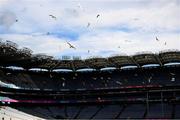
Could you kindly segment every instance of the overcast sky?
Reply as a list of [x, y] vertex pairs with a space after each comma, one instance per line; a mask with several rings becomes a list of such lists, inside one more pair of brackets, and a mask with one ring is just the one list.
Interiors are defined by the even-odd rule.
[[[15, 42], [19, 45], [19, 48], [26, 47], [30, 48], [36, 53], [45, 53], [58, 57], [65, 55], [76, 56], [82, 56], [83, 59], [91, 56], [100, 56], [105, 57], [117, 54], [123, 54], [132, 55], [138, 52], [149, 51], [156, 53], [163, 50], [172, 49], [180, 49], [180, 0], [0, 0], [0, 37], [3, 41], [8, 40]], [[68, 42], [70, 43], [78, 49], [69, 48]]]

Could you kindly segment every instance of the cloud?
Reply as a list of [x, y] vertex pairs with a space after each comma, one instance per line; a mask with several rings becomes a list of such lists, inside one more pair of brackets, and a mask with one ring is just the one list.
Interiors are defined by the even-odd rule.
[[[2, 17], [7, 20], [0, 21], [0, 38], [11, 40], [23, 46], [31, 48], [36, 53], [45, 53], [57, 56], [58, 57], [63, 55], [80, 56], [84, 57], [95, 56], [107, 56], [113, 54], [119, 54], [123, 53], [131, 55], [141, 51], [148, 51], [157, 52], [166, 49], [179, 49], [180, 39], [180, 5], [179, 0], [158, 0], [160, 1], [152, 0], [147, 1], [145, 0], [122, 0], [120, 1], [116, 0], [108, 1], [110, 0], [86, 1], [80, 0], [76, 1], [66, 0], [15, 0], [7, 0], [3, 4], [0, 1], [0, 11], [6, 11], [9, 14], [3, 14], [10, 17]], [[66, 41], [70, 42], [77, 47], [77, 50], [71, 49], [69, 47], [66, 43]], [[9, 26], [8, 30], [1, 29], [3, 25]], [[160, 40], [159, 43], [154, 39], [157, 35]], [[55, 16], [57, 19], [55, 20], [50, 17], [50, 14]], [[18, 18], [18, 22], [14, 23], [14, 18]], [[91, 25], [87, 28], [88, 22]], [[101, 15], [97, 18], [96, 18], [97, 14]], [[48, 36], [47, 33], [51, 33]]]
[[9, 0], [1, 0], [0, 2], [0, 6], [1, 6], [5, 5], [8, 1]]
[[[170, 33], [168, 34], [161, 34], [159, 37], [158, 35], [159, 41], [156, 41], [155, 36], [151, 34], [144, 34], [137, 32], [133, 32], [129, 33], [125, 32], [118, 31], [120, 32], [108, 31], [99, 31], [98, 33], [90, 34], [85, 34], [81, 36], [78, 40], [70, 42], [77, 47], [77, 50], [69, 49], [64, 50], [60, 55], [78, 56], [82, 56], [82, 58], [87, 58], [91, 56], [99, 56], [106, 57], [110, 56], [114, 54], [122, 54], [133, 55], [139, 52], [150, 52], [157, 53], [164, 50], [171, 49], [179, 49], [180, 39], [179, 40], [180, 37], [175, 34]], [[166, 46], [165, 44], [166, 41]], [[89, 54], [88, 52], [89, 49]]]
[[42, 35], [35, 35], [37, 36], [27, 35], [11, 34], [2, 34], [4, 35], [0, 35], [0, 38], [2, 38], [4, 42], [6, 40], [11, 40], [13, 42], [17, 43], [19, 46], [19, 48], [26, 47], [27, 47], [34, 51], [34, 54], [41, 53], [45, 53], [51, 55], [57, 55], [61, 52], [68, 48], [68, 45], [67, 45], [65, 40], [63, 39], [56, 38], [52, 36]]
[[4, 30], [8, 30], [16, 21], [17, 19], [15, 14], [11, 11], [0, 11], [0, 26], [4, 28]]
[[[16, 0], [15, 0], [6, 6], [6, 8], [9, 8], [16, 12], [21, 22], [18, 26], [14, 26], [14, 30], [18, 29], [18, 27], [23, 28], [28, 27], [35, 24], [35, 27], [29, 27], [34, 31], [51, 31], [59, 29], [57, 28], [76, 29], [81, 30], [86, 27], [88, 22], [90, 22], [93, 29], [118, 27], [125, 26], [131, 28], [135, 28], [148, 31], [153, 31], [154, 29], [165, 30], [176, 30], [178, 25], [180, 26], [179, 20], [180, 16], [178, 11], [180, 10], [179, 4], [176, 4], [176, 1], [172, 0], [171, 2], [163, 1], [158, 1], [151, 0], [151, 2], [141, 1], [116, 1], [109, 2], [107, 1], [88, 1], [84, 2], [80, 1], [81, 2], [65, 1], [54, 1], [56, 0], [48, 1], [41, 0], [39, 1], [28, 1], [20, 0], [18, 5]], [[56, 21], [52, 20], [49, 16], [50, 13], [57, 17]], [[19, 10], [26, 8], [26, 11], [22, 12]], [[97, 13], [101, 15], [98, 19], [96, 17]], [[82, 7], [77, 7], [80, 5]]]

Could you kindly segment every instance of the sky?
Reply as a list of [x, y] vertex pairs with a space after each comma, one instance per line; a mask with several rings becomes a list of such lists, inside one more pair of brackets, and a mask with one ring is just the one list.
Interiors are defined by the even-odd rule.
[[[0, 39], [3, 41], [9, 40], [18, 44], [20, 49], [23, 47], [27, 47], [33, 50], [33, 54], [43, 53], [54, 56], [56, 58], [61, 58], [61, 56], [81, 56], [81, 58], [98, 57], [106, 57], [114, 55], [132, 55], [143, 52], [148, 52], [157, 53], [161, 51], [175, 49], [180, 50], [180, 0], [0, 0]], [[76, 49], [71, 48], [67, 43], [68, 42], [76, 48]]]

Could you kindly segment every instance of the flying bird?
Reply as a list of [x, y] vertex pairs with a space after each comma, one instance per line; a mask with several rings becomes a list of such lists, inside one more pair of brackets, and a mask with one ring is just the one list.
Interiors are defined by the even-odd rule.
[[166, 43], [165, 41], [164, 45], [168, 44]]
[[88, 50], [88, 53], [90, 53], [90, 50]]
[[156, 41], [160, 41], [159, 40], [156, 36]]
[[56, 16], [52, 15], [48, 15], [51, 17], [56, 20], [57, 19]]
[[98, 18], [100, 15], [99, 14], [95, 17]]
[[70, 48], [76, 49], [77, 48], [70, 43], [68, 41], [67, 44], [68, 44]]
[[50, 32], [47, 32], [46, 35], [50, 35]]
[[87, 28], [90, 26], [90, 23], [88, 21]]
[[18, 22], [18, 19], [16, 19], [16, 22]]

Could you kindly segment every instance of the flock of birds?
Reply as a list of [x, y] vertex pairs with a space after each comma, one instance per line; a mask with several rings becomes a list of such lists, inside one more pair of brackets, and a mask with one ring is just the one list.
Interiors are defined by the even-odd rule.
[[[77, 49], [74, 45], [67, 41], [66, 42], [70, 49], [72, 49], [76, 50]], [[55, 20], [57, 20], [57, 17], [55, 15], [51, 14], [49, 14], [49, 17]], [[86, 27], [88, 28], [92, 25], [90, 24], [92, 23], [88, 22]], [[160, 41], [158, 37], [156, 35], [155, 39], [156, 41]], [[100, 14], [97, 14], [96, 17], [97, 20], [100, 16]], [[132, 20], [137, 21], [139, 20], [139, 18], [135, 18]], [[52, 33], [48, 32], [47, 31], [46, 35], [50, 35]], [[129, 40], [125, 40], [125, 42], [132, 42]], [[20, 20], [16, 19], [15, 22], [18, 22]], [[164, 45], [167, 45], [166, 41], [165, 43], [164, 41]], [[90, 53], [90, 50], [86, 51], [89, 53]], [[79, 5], [78, 7], [80, 8], [82, 6]], [[117, 48], [121, 48], [119, 45]], [[41, 6], [42, 8], [42, 5]]]
[[[76, 47], [69, 42], [66, 41], [66, 42], [69, 46], [69, 48], [71, 48], [75, 50], [78, 49]], [[55, 15], [49, 14], [49, 18], [50, 17], [55, 20], [57, 20], [57, 17]], [[88, 22], [86, 27], [88, 27], [86, 28], [90, 27], [91, 23], [89, 22]], [[100, 16], [100, 14], [98, 14], [97, 13], [96, 18], [99, 18]], [[50, 35], [50, 32], [47, 32], [46, 35]], [[90, 50], [88, 50], [88, 53], [90, 53]], [[18, 20], [15, 21], [18, 22]], [[41, 6], [42, 6], [42, 5], [41, 4]], [[78, 7], [79, 7], [79, 6], [78, 5]]]
[[[69, 42], [66, 41], [66, 42], [69, 46], [69, 48], [71, 48], [75, 50], [76, 50], [76, 47]], [[51, 14], [49, 15], [52, 19], [57, 20], [57, 17], [54, 15]], [[88, 27], [86, 28], [90, 27], [91, 23], [89, 22], [88, 22], [86, 27]], [[100, 14], [97, 14], [96, 18], [99, 18], [100, 16]], [[49, 35], [51, 33], [47, 32], [46, 35]], [[88, 53], [90, 53], [90, 50], [88, 50]]]
[[[51, 14], [49, 15], [52, 19], [57, 20], [57, 17]], [[89, 21], [87, 24], [87, 27], [90, 27], [91, 23]], [[100, 17], [100, 14], [97, 14], [96, 18]]]
[[[156, 35], [156, 41], [160, 41], [158, 37]], [[164, 45], [167, 45], [167, 42], [164, 42]]]
[[[75, 49], [76, 51], [76, 47], [69, 42], [66, 41], [69, 46], [69, 48]], [[55, 20], [57, 20], [57, 17], [53, 15], [48, 15]], [[89, 22], [88, 22], [86, 27], [88, 27], [86, 28], [90, 27], [91, 23]], [[137, 21], [139, 20], [139, 18], [135, 18], [132, 20]], [[156, 41], [160, 41], [158, 37], [156, 36], [155, 40], [156, 38]], [[100, 14], [97, 14], [96, 18], [99, 18], [100, 16]], [[129, 40], [125, 40], [125, 42], [132, 42]], [[164, 45], [167, 45], [167, 42], [164, 42]], [[49, 33], [48, 31], [47, 35], [51, 34]], [[88, 50], [88, 53], [90, 53], [90, 50]], [[118, 48], [121, 48], [119, 45]]]

